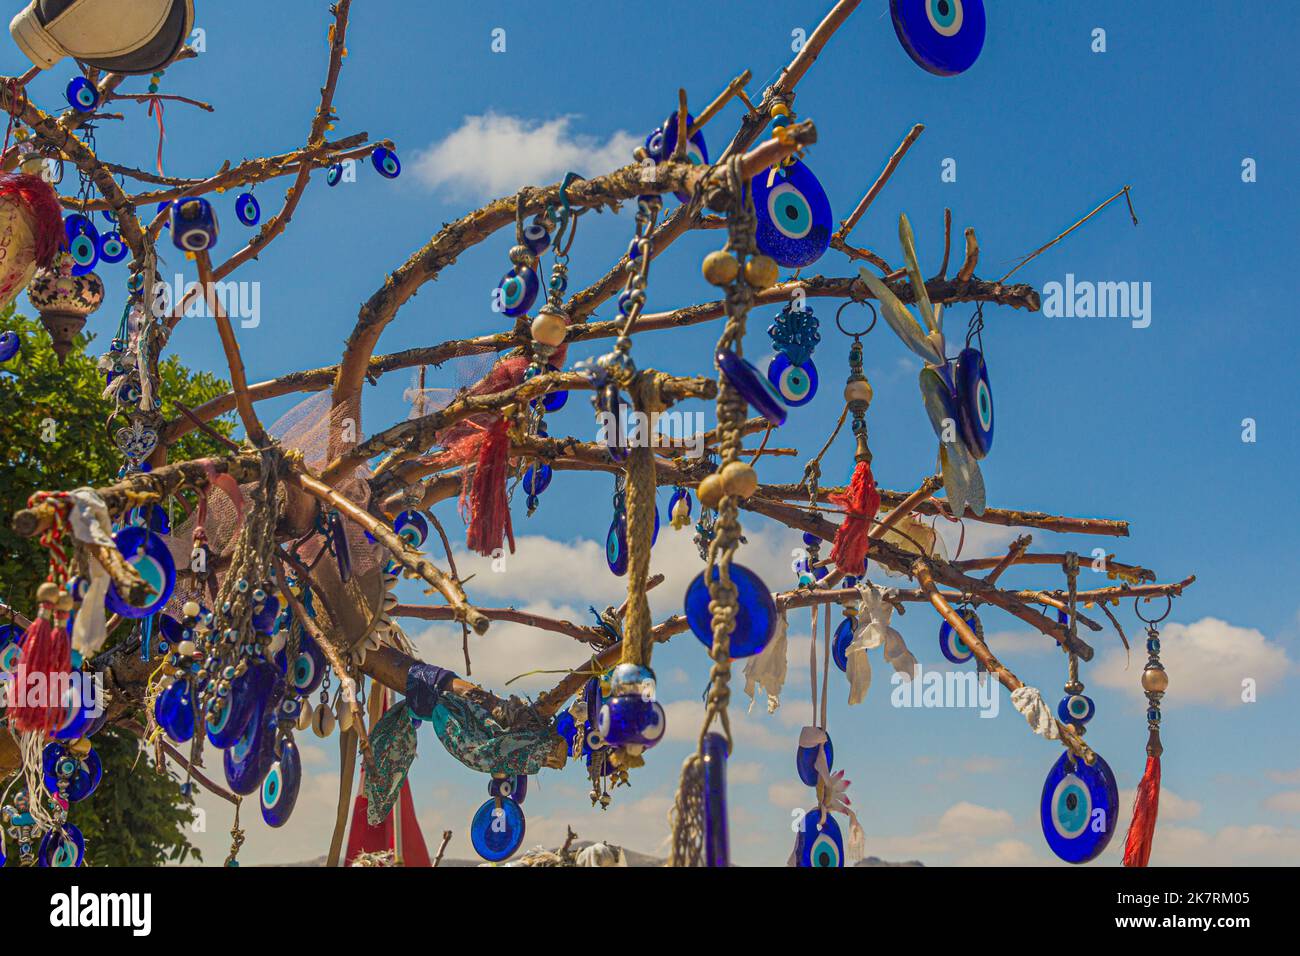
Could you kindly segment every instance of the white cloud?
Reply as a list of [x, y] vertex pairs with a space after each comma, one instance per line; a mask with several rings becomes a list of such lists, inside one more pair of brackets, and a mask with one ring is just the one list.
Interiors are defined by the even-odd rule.
[[[1163, 785], [1159, 793], [1158, 811], [1158, 822], [1163, 823], [1186, 821], [1199, 817], [1203, 806], [1199, 801], [1183, 798]], [[1137, 790], [1119, 790], [1119, 806], [1123, 811], [1123, 822], [1120, 830], [1117, 834], [1116, 841], [1122, 844], [1126, 830], [1129, 810], [1133, 807]]]
[[1286, 791], [1272, 795], [1264, 801], [1264, 807], [1275, 812], [1293, 814], [1300, 814], [1300, 791]]
[[972, 833], [979, 833], [983, 835], [996, 835], [1009, 833], [1014, 830], [1015, 822], [1013, 817], [1008, 811], [992, 809], [963, 801], [950, 807], [939, 819], [937, 829], [940, 834], [963, 836]]
[[490, 113], [465, 117], [460, 127], [416, 155], [412, 164], [417, 178], [429, 186], [466, 197], [479, 198], [508, 194], [525, 185], [539, 185], [559, 179], [569, 169], [585, 175], [603, 174], [632, 162], [631, 152], [643, 139], [620, 129], [605, 139], [573, 132], [573, 116], [563, 116], [543, 121]]

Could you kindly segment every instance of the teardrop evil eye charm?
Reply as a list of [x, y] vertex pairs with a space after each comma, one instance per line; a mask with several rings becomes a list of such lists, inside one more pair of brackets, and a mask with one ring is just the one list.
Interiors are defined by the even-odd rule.
[[818, 260], [828, 249], [833, 225], [831, 209], [826, 193], [813, 173], [800, 160], [776, 171], [764, 170], [752, 179], [753, 198], [757, 217], [756, 243], [760, 251], [785, 268], [799, 268], [807, 266]]
[[[646, 154], [657, 163], [666, 161], [676, 150], [678, 135], [678, 113], [675, 111], [668, 116], [663, 124], [648, 135], [645, 142]], [[686, 161], [694, 165], [707, 165], [709, 160], [707, 147], [702, 131], [698, 130], [688, 138], [685, 154]], [[689, 200], [689, 194], [675, 191], [674, 196], [683, 203]], [[688, 113], [685, 118], [687, 129], [695, 122], [693, 116]]]
[[[744, 566], [732, 563], [729, 570], [731, 581], [737, 591], [737, 611], [734, 627], [730, 636], [729, 652], [732, 659], [748, 657], [761, 652], [773, 635], [776, 626], [777, 610], [771, 594], [761, 579]], [[688, 588], [685, 599], [685, 611], [688, 623], [696, 637], [709, 649], [713, 646], [712, 617], [709, 607], [711, 599], [704, 572], [700, 572]], [[712, 580], [718, 580], [719, 570], [714, 566]]]
[[98, 247], [98, 254], [100, 259], [108, 263], [113, 264], [120, 262], [125, 258], [128, 249], [117, 231], [110, 231], [101, 234]]
[[[962, 664], [968, 662], [974, 656], [973, 652], [950, 623], [944, 620], [939, 630], [939, 644], [941, 652], [946, 659], [955, 664]], [[962, 612], [962, 618], [978, 635], [980, 626], [978, 619], [972, 609]]]
[[1062, 860], [1072, 863], [1085, 863], [1102, 854], [1113, 835], [1118, 821], [1118, 792], [1114, 775], [1105, 760], [1099, 754], [1091, 767], [1067, 751], [1062, 754], [1046, 777], [1041, 798], [1040, 815], [1043, 832], [1050, 848]]
[[20, 351], [21, 345], [21, 339], [15, 331], [5, 331], [0, 334], [0, 363], [6, 362], [15, 356]]
[[252, 193], [243, 193], [237, 198], [235, 206], [236, 216], [242, 224], [252, 227], [258, 224], [261, 214], [260, 205]]
[[816, 394], [818, 383], [818, 378], [815, 366], [811, 360], [805, 362], [800, 365], [793, 365], [785, 354], [777, 354], [768, 367], [767, 378], [788, 407], [798, 407], [808, 404]]
[[854, 621], [846, 616], [837, 628], [834, 637], [832, 647], [832, 658], [837, 667], [843, 672], [847, 673], [847, 651], [854, 635]]
[[1091, 720], [1095, 713], [1095, 705], [1091, 698], [1082, 694], [1064, 696], [1058, 706], [1058, 716], [1062, 723], [1081, 725], [1085, 725]]
[[85, 77], [79, 76], [71, 80], [65, 89], [65, 94], [67, 101], [72, 108], [78, 112], [87, 113], [93, 111], [99, 102], [99, 95], [97, 89]]
[[61, 827], [47, 831], [41, 841], [38, 853], [38, 863], [39, 867], [58, 868], [73, 868], [81, 866], [84, 859], [85, 842], [82, 834], [78, 827], [70, 823], [64, 823]]
[[98, 260], [99, 233], [88, 217], [74, 213], [67, 216], [64, 221], [66, 245], [73, 262], [72, 275], [79, 276], [92, 271]]
[[176, 743], [184, 743], [193, 738], [195, 730], [195, 717], [187, 682], [183, 680], [176, 680], [157, 697], [154, 708], [155, 719], [164, 732]]
[[394, 531], [407, 543], [418, 549], [422, 547], [427, 539], [429, 532], [429, 526], [427, 520], [423, 514], [416, 510], [407, 510], [398, 515], [394, 522]]
[[335, 163], [328, 167], [326, 178], [326, 182], [329, 187], [336, 187], [341, 181], [343, 176], [344, 168], [342, 163]]
[[376, 147], [371, 154], [372, 164], [378, 173], [388, 179], [396, 179], [401, 173], [401, 165], [396, 153], [392, 150], [385, 147]]
[[994, 416], [993, 403], [986, 363], [980, 350], [966, 347], [959, 355], [955, 363], [953, 375], [961, 421], [963, 439], [972, 456], [977, 459], [983, 459], [991, 450], [994, 434]]
[[295, 806], [301, 783], [301, 762], [296, 745], [289, 736], [280, 741], [278, 749], [278, 759], [274, 762], [262, 783], [260, 797], [262, 816], [268, 826], [280, 827], [287, 823]]
[[941, 76], [952, 76], [965, 71], [978, 60], [985, 39], [986, 19], [982, 0], [890, 0], [891, 17], [900, 43], [915, 63], [930, 73]]
[[716, 359], [719, 368], [730, 384], [760, 415], [776, 426], [784, 425], [787, 415], [780, 397], [753, 365], [725, 347], [717, 352]]
[[154, 591], [141, 605], [131, 604], [119, 594], [114, 584], [110, 584], [105, 600], [106, 607], [112, 612], [126, 618], [137, 619], [146, 617], [161, 609], [170, 598], [176, 581], [175, 565], [170, 551], [163, 539], [141, 526], [127, 526], [114, 537], [118, 549], [126, 560]]
[[797, 866], [807, 868], [835, 868], [844, 866], [844, 855], [843, 840], [839, 827], [832, 814], [826, 813], [824, 820], [819, 809], [814, 809], [805, 815], [797, 841]]
[[507, 316], [515, 317], [525, 314], [533, 306], [540, 289], [540, 282], [534, 270], [527, 266], [516, 267], [506, 274], [497, 287], [496, 302], [501, 312]]
[[628, 554], [626, 520], [625, 512], [619, 511], [615, 515], [607, 534], [606, 545], [606, 553], [607, 563], [611, 572], [619, 577], [627, 573], [628, 566]]
[[476, 852], [484, 859], [490, 862], [499, 862], [508, 858], [515, 853], [523, 842], [526, 826], [524, 814], [518, 803], [509, 798], [493, 798], [482, 804], [474, 816], [471, 826], [471, 841]]
[[553, 471], [550, 465], [543, 464], [531, 466], [526, 470], [523, 480], [523, 485], [526, 492], [531, 495], [540, 495], [548, 488], [553, 476]]
[[259, 709], [239, 739], [224, 751], [222, 759], [225, 778], [232, 791], [242, 796], [250, 795], [259, 789], [275, 760], [274, 749], [276, 719], [274, 715], [269, 716]]
[[817, 786], [818, 776], [816, 765], [819, 750], [824, 752], [828, 771], [833, 768], [833, 751], [832, 740], [822, 730], [819, 735], [824, 735], [825, 739], [821, 743], [810, 746], [801, 746], [797, 749], [796, 758], [796, 770], [800, 779], [806, 786], [813, 787]]

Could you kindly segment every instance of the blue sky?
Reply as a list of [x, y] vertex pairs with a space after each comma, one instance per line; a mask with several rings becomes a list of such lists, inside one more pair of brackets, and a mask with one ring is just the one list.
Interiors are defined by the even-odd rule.
[[[1165, 795], [1153, 863], [1276, 863], [1300, 860], [1300, 748], [1288, 732], [1296, 683], [1295, 520], [1295, 354], [1269, 295], [1294, 270], [1296, 72], [1292, 69], [1298, 11], [1261, 3], [1185, 5], [1175, 18], [1136, 4], [990, 3], [987, 45], [969, 73], [943, 80], [914, 67], [895, 39], [884, 0], [865, 0], [799, 87], [797, 113], [818, 123], [819, 141], [806, 158], [844, 217], [914, 122], [928, 127], [851, 238], [897, 262], [897, 214], [911, 217], [924, 270], [937, 271], [944, 206], [981, 240], [980, 277], [994, 278], [1127, 183], [1141, 224], [1116, 203], [1016, 275], [1036, 286], [1076, 279], [1151, 283], [1151, 325], [986, 308], [984, 340], [997, 404], [997, 445], [984, 467], [991, 505], [1131, 520], [1131, 539], [1064, 538], [1035, 532], [1036, 550], [1105, 548], [1172, 581], [1194, 572], [1199, 580], [1175, 606], [1166, 642]], [[698, 5], [671, 0], [651, 8], [593, 3], [417, 4], [373, 1], [355, 5], [337, 105], [337, 136], [359, 131], [394, 140], [406, 172], [393, 183], [362, 167], [356, 181], [329, 190], [318, 173], [285, 235], [237, 277], [260, 282], [261, 325], [238, 332], [251, 381], [335, 362], [362, 301], [443, 223], [522, 184], [554, 182], [568, 167], [592, 176], [627, 161], [627, 147], [673, 108], [680, 85], [698, 108], [744, 68], [753, 70], [752, 97], [790, 57], [792, 30], [812, 31], [829, 1], [722, 3], [723, 20], [694, 32]], [[1059, 748], [1032, 736], [1004, 696], [1000, 715], [891, 708], [885, 665], [875, 658], [876, 684], [862, 706], [846, 708], [844, 675], [833, 672], [829, 729], [874, 855], [936, 863], [1050, 863], [1037, 820], [1039, 790]], [[326, 4], [293, 0], [270, 18], [252, 4], [198, 4], [207, 52], [168, 71], [161, 88], [213, 102], [215, 114], [169, 104], [165, 161], [169, 175], [202, 175], [245, 158], [293, 149], [305, 135], [324, 72]], [[686, 634], [655, 653], [671, 736], [605, 814], [588, 809], [582, 768], [546, 773], [528, 798], [529, 844], [562, 840], [565, 827], [656, 853], [682, 758], [691, 749], [708, 662], [702, 647]], [[470, 598], [584, 616], [587, 604], [619, 604], [624, 583], [602, 567], [609, 477], [562, 473], [532, 519], [514, 517], [522, 546], [504, 575], [479, 574]], [[791, 764], [807, 705], [807, 617], [791, 617], [791, 674], [778, 715], [738, 714], [732, 791], [734, 857], [744, 864], [782, 864], [790, 848], [789, 813], [807, 799]], [[869, 418], [877, 478], [886, 488], [909, 489], [930, 471], [935, 445], [914, 386], [917, 364], [881, 323], [865, 344], [876, 397]], [[505, 231], [467, 253], [399, 313], [379, 344], [383, 353], [500, 328], [487, 303], [513, 238]], [[1139, 647], [1128, 670], [1113, 632], [1094, 635], [1098, 659], [1082, 673], [1099, 710], [1088, 737], [1130, 792], [1143, 767], [1140, 631], [1127, 602], [1120, 618]], [[453, 828], [452, 855], [469, 856], [466, 830], [486, 782], [447, 757], [426, 730], [412, 783], [427, 838]], [[834, 424], [848, 343], [833, 333], [831, 303], [814, 299], [825, 337], [816, 357], [824, 388], [777, 435], [798, 457], [764, 460], [764, 481], [793, 481]], [[253, 824], [245, 858], [288, 861], [325, 852], [337, 748], [310, 741], [304, 806], [281, 835]], [[584, 655], [564, 638], [499, 626], [472, 644], [476, 676], [499, 687], [521, 670], [578, 666]], [[648, 312], [714, 298], [697, 267], [720, 233], [686, 236], [652, 266]], [[1053, 702], [1065, 677], [1061, 655], [992, 609], [983, 618], [995, 652]], [[632, 235], [631, 212], [584, 216], [572, 257], [571, 289], [602, 275]], [[706, 370], [717, 325], [639, 337], [637, 362], [681, 373]], [[156, 131], [140, 106], [121, 102], [128, 124], [103, 124], [99, 152], [124, 164], [152, 167]], [[687, 535], [664, 528], [654, 560], [670, 581], [653, 594], [657, 618], [677, 610], [697, 560]], [[796, 534], [756, 521], [741, 559], [783, 590]], [[185, 319], [171, 344], [194, 367], [223, 370], [211, 321]], [[894, 621], [923, 665], [940, 667], [936, 617], [919, 606]], [[364, 433], [403, 415], [404, 372], [366, 390]], [[428, 660], [460, 668], [459, 631], [411, 625]], [[124, 268], [106, 266], [111, 301], [89, 323], [104, 346], [120, 306]], [[965, 556], [998, 552], [1017, 532], [968, 523]], [[551, 420], [551, 434], [593, 435], [585, 401], [574, 399]], [[31, 85], [37, 104], [53, 107], [72, 71], [61, 66]], [[741, 113], [733, 103], [705, 130], [714, 153], [729, 137]], [[227, 255], [241, 236], [230, 195], [217, 199]], [[226, 812], [214, 800], [204, 846], [219, 859]], [[852, 449], [845, 437], [828, 456], [828, 481], [848, 475]], [[750, 322], [749, 353], [763, 355], [770, 306]], [[806, 272], [851, 276], [847, 260], [832, 251]], [[1006, 585], [1057, 587], [1059, 578], [1012, 570]], [[257, 189], [268, 213], [288, 183], [286, 179]], [[953, 306], [946, 319], [955, 341], [971, 307]], [[1244, 678], [1258, 681], [1258, 701], [1242, 704], [1237, 690]], [[301, 396], [265, 403], [264, 422], [289, 409]], [[5, 44], [0, 70], [21, 72], [18, 51]], [[455, 385], [453, 371], [430, 370], [430, 385]], [[490, 52], [492, 29], [506, 30], [506, 53]], [[943, 160], [956, 160], [957, 182], [940, 181]], [[1257, 182], [1242, 182], [1243, 159], [1257, 162]], [[1257, 441], [1242, 442], [1244, 418], [1256, 420]], [[571, 361], [599, 353], [603, 343], [571, 350]], [[1106, 52], [1092, 52], [1094, 28], [1105, 29]], [[193, 272], [177, 252], [165, 271]]]

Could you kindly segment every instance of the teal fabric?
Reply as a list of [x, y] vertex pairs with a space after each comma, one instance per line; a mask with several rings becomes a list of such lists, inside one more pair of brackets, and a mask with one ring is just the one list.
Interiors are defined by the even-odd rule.
[[535, 775], [542, 767], [555, 742], [555, 735], [552, 727], [546, 727], [507, 730], [494, 720], [485, 709], [463, 698], [448, 693], [442, 695], [433, 710], [430, 720], [439, 739], [449, 753], [467, 767], [481, 772], [511, 775]]
[[407, 703], [403, 701], [390, 708], [375, 725], [370, 736], [371, 751], [373, 760], [365, 775], [365, 791], [368, 803], [367, 818], [372, 827], [381, 824], [388, 816], [398, 799], [402, 785], [416, 756], [417, 738]]

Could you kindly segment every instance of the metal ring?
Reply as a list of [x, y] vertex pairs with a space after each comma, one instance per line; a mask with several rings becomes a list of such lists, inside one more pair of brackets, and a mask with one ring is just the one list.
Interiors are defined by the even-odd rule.
[[872, 331], [878, 319], [878, 315], [873, 304], [867, 300], [862, 300], [858, 303], [872, 311], [872, 320], [865, 330], [861, 332], [848, 332], [841, 323], [841, 314], [848, 305], [853, 304], [859, 300], [850, 299], [843, 302], [835, 314], [835, 322], [838, 328], [843, 334], [856, 340]]
[[1134, 607], [1136, 616], [1144, 622], [1153, 625], [1165, 620], [1171, 612], [1172, 608], [1172, 596], [1166, 594], [1167, 606], [1166, 611], [1159, 617], [1153, 620], [1145, 618], [1142, 614], [1139, 608], [1141, 597], [1134, 597]]

